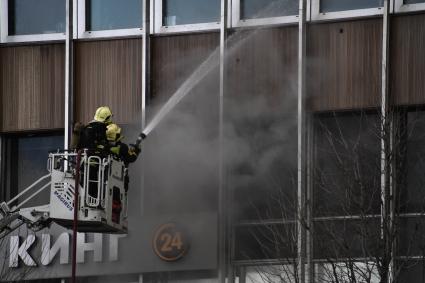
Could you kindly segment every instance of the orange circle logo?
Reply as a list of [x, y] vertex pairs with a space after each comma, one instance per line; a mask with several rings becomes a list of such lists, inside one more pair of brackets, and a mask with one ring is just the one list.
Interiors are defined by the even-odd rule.
[[156, 254], [160, 258], [165, 261], [175, 261], [181, 258], [186, 254], [189, 247], [188, 242], [187, 236], [183, 229], [174, 223], [167, 223], [158, 227], [154, 236], [153, 241], [153, 248]]

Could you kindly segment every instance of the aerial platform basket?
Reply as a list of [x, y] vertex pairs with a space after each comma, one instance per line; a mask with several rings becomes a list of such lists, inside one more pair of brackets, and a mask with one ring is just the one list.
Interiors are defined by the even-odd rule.
[[[81, 154], [79, 167], [76, 163], [78, 153], [66, 151], [50, 153], [47, 166], [49, 173], [38, 180], [11, 200], [0, 204], [0, 239], [23, 224], [27, 224], [29, 228], [36, 231], [48, 226], [53, 222], [69, 229], [73, 228], [74, 216], [74, 202], [76, 178], [78, 167], [80, 174], [78, 189], [78, 222], [77, 231], [82, 232], [115, 233], [127, 233], [127, 193], [126, 189], [127, 169], [124, 163], [115, 156], [111, 155], [104, 156], [92, 155], [85, 149]], [[41, 206], [22, 208], [27, 202], [47, 188], [50, 188], [50, 195], [49, 204]]]

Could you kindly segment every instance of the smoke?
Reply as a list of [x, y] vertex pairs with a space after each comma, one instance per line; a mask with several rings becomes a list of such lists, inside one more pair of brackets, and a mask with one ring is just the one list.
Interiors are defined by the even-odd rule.
[[[225, 178], [231, 179], [232, 186], [245, 187], [258, 185], [256, 195], [276, 185], [282, 185], [282, 178], [286, 184], [290, 184], [289, 176], [296, 167], [296, 71], [289, 67], [289, 56], [296, 58], [296, 49], [282, 52], [282, 43], [278, 36], [273, 36], [278, 30], [265, 30], [257, 28], [247, 31], [237, 31], [229, 37], [226, 61], [228, 68], [224, 106], [223, 140], [222, 147], [227, 176]], [[218, 49], [200, 66], [182, 85], [185, 91], [180, 88], [176, 92], [179, 96], [179, 104], [173, 102], [173, 107], [169, 107], [172, 97], [151, 121], [147, 125], [156, 125], [144, 143], [145, 177], [145, 213], [178, 213], [198, 211], [215, 211], [217, 207], [218, 174], [219, 164], [219, 104]], [[174, 69], [179, 69], [178, 65], [186, 65], [185, 58], [180, 62], [175, 62]], [[199, 76], [199, 69], [209, 71]], [[158, 123], [158, 116], [164, 119]], [[206, 61], [211, 66], [204, 66]]]
[[[249, 30], [234, 31], [227, 40], [226, 65], [226, 86], [223, 110], [223, 139], [220, 145], [219, 53], [218, 47], [209, 54], [209, 50], [195, 50], [193, 54], [157, 67], [155, 78], [161, 79], [160, 73], [171, 74], [181, 85], [173, 85], [174, 82], [161, 82], [147, 108], [147, 139], [143, 141], [141, 159], [130, 167], [131, 180], [129, 205], [130, 215], [143, 215], [158, 219], [165, 215], [175, 216], [186, 214], [216, 213], [218, 209], [219, 167], [220, 146], [223, 153], [224, 171], [223, 177], [230, 211], [237, 218], [257, 218], [259, 213], [265, 218], [268, 213], [270, 193], [278, 187], [288, 193], [288, 199], [296, 197], [293, 182], [296, 169], [296, 147], [297, 143], [296, 98], [296, 61], [297, 55], [296, 44], [285, 44], [285, 40], [296, 40], [296, 28], [292, 36], [275, 29], [254, 28]], [[137, 135], [138, 126], [125, 130], [130, 140]], [[203, 229], [192, 223], [186, 223], [193, 230]], [[138, 191], [142, 188], [140, 197], [134, 197]], [[138, 225], [130, 219], [129, 225]], [[189, 68], [195, 71], [187, 75]], [[171, 92], [177, 93], [177, 98], [172, 96]], [[204, 64], [200, 58], [203, 52]], [[168, 102], [163, 99], [170, 96]], [[143, 178], [137, 180], [141, 175], [143, 171]], [[187, 256], [190, 261], [191, 252]]]
[[218, 75], [216, 71], [212, 71], [191, 91], [179, 105], [172, 110], [147, 138], [144, 145], [145, 171], [145, 196], [146, 212], [171, 214], [198, 211], [215, 211], [217, 201], [215, 193], [218, 183], [218, 91], [217, 87], [218, 81]]
[[[258, 212], [265, 212], [269, 202], [270, 193], [278, 187], [288, 192], [288, 199], [295, 197], [293, 185], [296, 170], [297, 122], [296, 117], [297, 101], [296, 96], [297, 82], [296, 61], [297, 55], [296, 44], [285, 44], [285, 40], [296, 40], [297, 30], [289, 35], [279, 29], [254, 28], [232, 32], [227, 42], [226, 57], [226, 86], [223, 110], [223, 140], [220, 142], [219, 53], [218, 47], [211, 53], [207, 50], [196, 50], [195, 59], [191, 55], [161, 66], [156, 66], [156, 73], [171, 73], [182, 85], [175, 87], [174, 96], [170, 92], [170, 82], [162, 82], [168, 85], [156, 93], [147, 108], [147, 125], [145, 132], [150, 135], [143, 141], [141, 159], [130, 167], [131, 183], [129, 204], [130, 216], [137, 209], [146, 216], [159, 218], [164, 215], [198, 214], [218, 211], [219, 165], [220, 149], [223, 153], [224, 171], [223, 178], [232, 214], [239, 218], [244, 217], [253, 218], [258, 217]], [[137, 135], [138, 125], [125, 130], [130, 140]], [[194, 64], [194, 72], [182, 78], [183, 74]], [[135, 191], [142, 186], [141, 198], [134, 198]], [[197, 63], [202, 52], [206, 60], [202, 63]], [[266, 16], [270, 6], [259, 17]], [[168, 101], [164, 102], [164, 97], [170, 97]], [[190, 227], [196, 230], [200, 227]]]

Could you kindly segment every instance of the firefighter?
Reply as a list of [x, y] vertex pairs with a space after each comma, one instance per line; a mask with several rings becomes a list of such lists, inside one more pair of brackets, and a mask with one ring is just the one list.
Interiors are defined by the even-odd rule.
[[117, 156], [124, 162], [127, 167], [129, 163], [135, 162], [141, 150], [139, 146], [134, 145], [130, 145], [130, 147], [124, 143], [120, 141], [124, 138], [121, 134], [121, 129], [118, 125], [114, 124], [109, 124], [107, 127], [106, 135], [109, 143], [110, 151]]
[[[109, 154], [109, 144], [106, 135], [107, 125], [112, 123], [112, 113], [109, 107], [105, 106], [101, 106], [95, 111], [94, 119], [81, 129], [77, 149], [88, 149], [87, 154], [90, 156], [97, 156], [104, 157]], [[99, 163], [91, 161], [89, 165], [89, 180], [91, 181], [88, 186], [88, 192], [91, 197], [98, 198], [98, 186], [97, 182], [101, 182], [103, 180], [99, 180]]]
[[[110, 152], [118, 157], [125, 165], [127, 167], [129, 163], [135, 162], [140, 152], [140, 147], [133, 145], [128, 146], [124, 143], [120, 141], [124, 138], [121, 134], [121, 129], [118, 125], [114, 124], [108, 124], [106, 134], [109, 144]], [[118, 223], [120, 218], [120, 214], [122, 210], [122, 206], [120, 198], [114, 194], [112, 202], [112, 221]], [[129, 181], [128, 170], [126, 169], [124, 172], [124, 189], [127, 193], [129, 186]]]
[[97, 109], [94, 116], [94, 119], [90, 122], [81, 130], [79, 143], [78, 148], [87, 148], [95, 154], [108, 153], [108, 141], [106, 136], [107, 126], [112, 123], [112, 113], [109, 107], [103, 106]]

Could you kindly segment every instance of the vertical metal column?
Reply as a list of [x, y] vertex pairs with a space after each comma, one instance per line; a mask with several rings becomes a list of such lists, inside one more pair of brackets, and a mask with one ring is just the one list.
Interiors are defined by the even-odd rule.
[[146, 125], [146, 112], [145, 114], [146, 106], [146, 99], [149, 94], [150, 88], [149, 84], [150, 64], [150, 0], [143, 0], [143, 24], [142, 53], [143, 51], [142, 58], [142, 102], [141, 125], [143, 131]]
[[298, 127], [297, 172], [297, 208], [298, 212], [297, 231], [297, 262], [298, 274], [300, 283], [305, 282], [305, 266], [306, 262], [305, 258], [306, 254], [306, 237], [305, 220], [306, 212], [305, 207], [306, 187], [306, 123], [305, 104], [306, 88], [305, 84], [306, 64], [305, 62], [306, 58], [306, 0], [299, 0], [299, 23], [298, 46], [298, 113], [297, 117]]
[[313, 116], [308, 114], [306, 116], [306, 129], [307, 133], [306, 142], [306, 194], [306, 225], [310, 228], [305, 230], [306, 234], [306, 282], [313, 283], [315, 282], [314, 273], [313, 251], [314, 247], [313, 242], [313, 236], [312, 232], [314, 228], [313, 225], [313, 183], [314, 165], [312, 160], [313, 156], [314, 135]]
[[226, 279], [226, 229], [227, 225], [226, 208], [226, 194], [224, 180], [224, 171], [223, 148], [223, 134], [224, 112], [225, 76], [225, 72], [226, 68], [225, 63], [225, 54], [227, 34], [227, 20], [228, 0], [221, 0], [220, 27], [220, 54], [219, 77], [220, 82], [219, 97], [219, 190], [218, 219], [219, 223], [218, 228], [218, 283], [225, 283]]
[[239, 279], [238, 283], [246, 283], [246, 266], [240, 266], [239, 269]]
[[5, 174], [4, 175], [5, 170], [4, 160], [4, 156], [3, 147], [4, 139], [0, 134], [0, 188], [4, 188], [0, 194], [0, 197], [4, 200], [9, 199], [11, 199], [7, 197], [6, 189]]
[[[143, 9], [142, 13], [143, 17], [142, 50], [142, 94], [141, 117], [141, 130], [143, 131], [146, 125], [146, 101], [150, 91], [150, 41], [150, 0], [144, 0], [142, 9]], [[144, 185], [145, 165], [144, 158], [142, 158], [142, 166], [141, 183], [142, 187], [140, 191], [140, 198], [141, 206], [140, 214], [143, 215], [144, 193]]]
[[391, 203], [393, 188], [392, 177], [393, 169], [391, 157], [393, 148], [392, 144], [393, 128], [393, 124], [390, 106], [388, 81], [389, 63], [389, 48], [390, 24], [389, 20], [390, 14], [390, 0], [384, 0], [383, 18], [382, 49], [381, 82], [381, 166], [381, 199], [382, 203], [381, 212], [381, 236], [383, 241], [384, 241], [386, 252], [389, 252], [391, 262], [389, 267], [390, 269], [388, 275], [387, 282], [392, 282], [393, 278], [394, 253], [394, 241], [392, 233], [394, 217], [393, 207]]
[[66, 30], [65, 53], [65, 103], [64, 107], [65, 113], [64, 121], [65, 123], [64, 144], [64, 148], [67, 149], [69, 148], [70, 139], [72, 131], [73, 118], [74, 100], [73, 89], [74, 77], [73, 68], [74, 70], [73, 41], [73, 0], [66, 0]]
[[384, 0], [383, 23], [382, 48], [381, 80], [381, 148], [381, 196], [382, 204], [381, 213], [384, 220], [387, 210], [387, 204], [386, 200], [388, 183], [387, 161], [388, 143], [386, 137], [388, 136], [386, 132], [387, 128], [389, 111], [388, 86], [387, 76], [388, 52], [388, 12], [389, 6], [388, 0]]
[[76, 279], [77, 275], [76, 273], [77, 251], [77, 240], [78, 220], [78, 216], [80, 204], [79, 190], [80, 182], [80, 167], [82, 150], [78, 150], [76, 161], [75, 172], [74, 195], [73, 214], [72, 247], [72, 267], [71, 282], [76, 283]]

